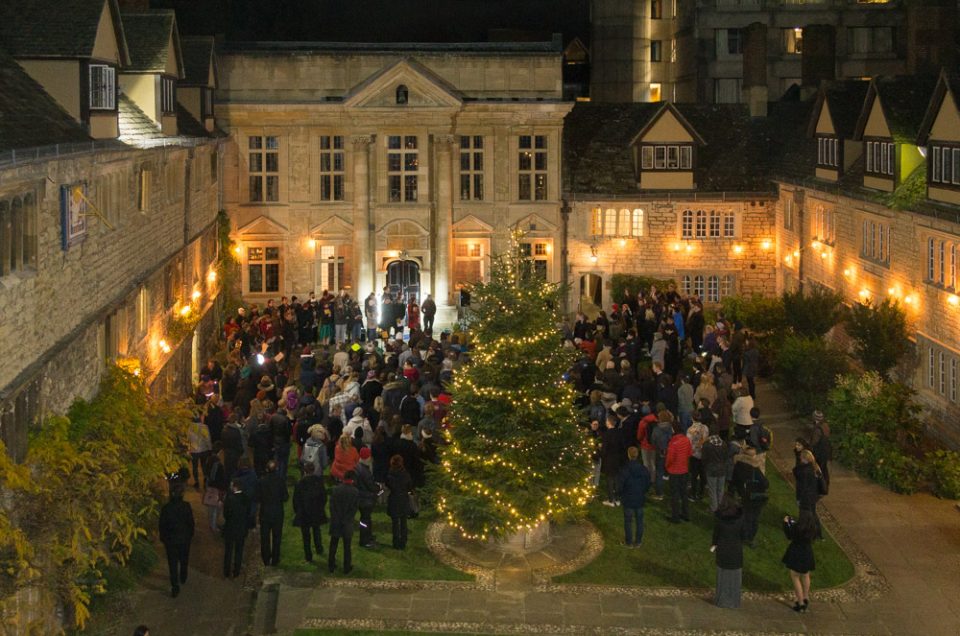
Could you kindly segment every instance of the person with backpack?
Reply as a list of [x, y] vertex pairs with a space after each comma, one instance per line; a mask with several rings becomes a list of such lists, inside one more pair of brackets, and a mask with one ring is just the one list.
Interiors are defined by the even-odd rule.
[[307, 464], [310, 464], [313, 469], [313, 475], [322, 476], [329, 463], [329, 457], [327, 451], [328, 437], [326, 429], [320, 424], [314, 424], [307, 431], [309, 436], [303, 446], [303, 450], [300, 461], [302, 469], [306, 471]]
[[293, 525], [300, 528], [302, 537], [305, 561], [313, 563], [313, 555], [311, 549], [311, 538], [317, 555], [323, 555], [324, 551], [320, 526], [327, 521], [326, 514], [326, 505], [327, 499], [325, 487], [322, 477], [317, 475], [313, 465], [306, 461], [303, 465], [304, 475], [295, 486], [293, 496], [293, 508], [294, 514]]

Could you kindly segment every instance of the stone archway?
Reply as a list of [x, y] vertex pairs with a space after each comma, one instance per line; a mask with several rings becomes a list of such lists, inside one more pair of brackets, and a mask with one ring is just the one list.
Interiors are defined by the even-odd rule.
[[579, 310], [586, 315], [590, 320], [594, 320], [603, 306], [603, 281], [600, 275], [592, 273], [586, 273], [581, 275], [580, 282]]

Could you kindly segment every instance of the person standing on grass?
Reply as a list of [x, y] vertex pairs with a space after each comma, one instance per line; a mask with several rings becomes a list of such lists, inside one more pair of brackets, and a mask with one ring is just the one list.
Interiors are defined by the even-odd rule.
[[225, 578], [235, 578], [239, 575], [243, 558], [244, 543], [248, 532], [248, 523], [250, 507], [250, 500], [243, 490], [239, 479], [234, 479], [226, 496], [223, 507], [224, 523], [222, 532], [224, 543], [223, 573]]
[[717, 579], [715, 597], [715, 603], [718, 607], [735, 609], [740, 607], [743, 560], [743, 551], [741, 539], [742, 527], [742, 513], [734, 498], [727, 494], [715, 515], [715, 523], [713, 533], [711, 551], [714, 551], [717, 570]]
[[159, 537], [164, 546], [167, 557], [172, 597], [176, 598], [180, 590], [180, 585], [185, 583], [187, 579], [190, 547], [194, 533], [194, 519], [191, 505], [183, 500], [184, 489], [182, 484], [175, 484], [171, 490], [169, 501], [161, 509], [159, 519]]
[[709, 507], [711, 512], [717, 511], [723, 498], [726, 486], [727, 459], [728, 453], [727, 444], [714, 428], [702, 448], [702, 458], [703, 468], [706, 480], [706, 487], [709, 497]]
[[281, 475], [278, 471], [278, 466], [276, 460], [270, 460], [267, 464], [265, 474], [259, 479], [256, 489], [256, 500], [259, 504], [260, 535], [261, 545], [261, 556], [265, 566], [278, 566], [280, 559], [281, 541], [284, 519], [284, 504], [288, 498], [285, 475]]
[[690, 479], [690, 491], [689, 495], [691, 501], [699, 501], [705, 492], [706, 480], [702, 459], [703, 446], [709, 437], [708, 427], [703, 423], [699, 412], [694, 412], [692, 423], [686, 433], [691, 445], [691, 454], [689, 467]]
[[355, 472], [351, 469], [344, 474], [340, 483], [334, 487], [329, 498], [330, 504], [330, 545], [328, 555], [328, 567], [330, 574], [336, 570], [336, 556], [338, 545], [342, 539], [343, 547], [343, 574], [349, 574], [352, 570], [352, 538], [354, 527], [354, 522], [359, 506], [359, 491], [354, 484]]
[[816, 520], [809, 510], [801, 510], [797, 520], [785, 515], [783, 522], [784, 532], [790, 543], [782, 559], [782, 563], [788, 568], [794, 589], [795, 598], [794, 611], [800, 613], [805, 612], [809, 606], [810, 584], [810, 572], [815, 569], [815, 562], [812, 544], [818, 530]]
[[616, 494], [617, 482], [625, 455], [622, 433], [617, 427], [618, 422], [615, 414], [610, 413], [606, 417], [605, 423], [606, 427], [601, 436], [601, 468], [606, 480], [607, 492], [607, 498], [602, 504], [612, 507], [618, 505]]
[[400, 454], [390, 457], [390, 468], [386, 478], [386, 485], [389, 491], [387, 503], [387, 511], [392, 521], [392, 548], [400, 550], [405, 549], [408, 537], [407, 521], [412, 512], [410, 502], [414, 487], [412, 478], [405, 468], [404, 458]]
[[294, 487], [293, 498], [294, 526], [300, 526], [305, 560], [310, 563], [314, 562], [311, 547], [311, 539], [315, 550], [318, 555], [323, 555], [324, 551], [322, 540], [321, 525], [326, 522], [326, 492], [322, 477], [317, 474], [314, 465], [310, 462], [306, 462], [303, 466], [304, 475]]
[[374, 507], [382, 489], [374, 478], [372, 470], [373, 462], [371, 448], [364, 447], [359, 450], [360, 459], [355, 468], [356, 484], [359, 495], [358, 507], [360, 518], [359, 544], [367, 549], [376, 547], [372, 517]]
[[[627, 450], [628, 463], [621, 469], [619, 480], [619, 488], [620, 500], [623, 507], [625, 540], [623, 544], [629, 547], [637, 547], [641, 546], [644, 530], [644, 508], [646, 495], [651, 486], [651, 476], [648, 470], [638, 459], [640, 453], [636, 446], [630, 446]], [[635, 534], [631, 529], [635, 526]]]
[[668, 443], [665, 460], [665, 471], [668, 477], [671, 497], [671, 516], [669, 520], [672, 524], [682, 521], [689, 521], [689, 503], [688, 499], [689, 465], [692, 449], [690, 441], [684, 433], [682, 424], [678, 421], [673, 421], [673, 434]]

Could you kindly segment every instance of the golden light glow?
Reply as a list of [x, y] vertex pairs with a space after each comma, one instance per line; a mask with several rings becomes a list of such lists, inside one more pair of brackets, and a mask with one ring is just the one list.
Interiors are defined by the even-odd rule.
[[207, 282], [211, 284], [215, 283], [217, 279], [217, 274], [215, 270], [210, 270], [207, 276]]
[[811, 246], [813, 249], [818, 251], [822, 249], [822, 243], [816, 240], [811, 243]]
[[168, 353], [172, 350], [171, 349], [170, 345], [163, 339], [161, 339], [158, 344], [159, 347], [163, 353]]
[[180, 315], [184, 317], [188, 316], [191, 312], [192, 310], [190, 306], [191, 305], [184, 305], [179, 311]]
[[741, 245], [734, 245], [733, 248], [733, 252], [738, 255], [742, 254], [745, 248]]
[[692, 244], [688, 243], [685, 246], [685, 251], [689, 253], [693, 251], [694, 248]]
[[843, 274], [845, 277], [849, 278], [853, 276], [853, 272], [852, 268], [848, 268], [844, 269]]
[[820, 254], [820, 256], [822, 259], [826, 259], [828, 257], [828, 253], [826, 251], [822, 251]]
[[913, 305], [916, 301], [916, 299], [914, 295], [908, 295], [904, 298], [904, 302], [909, 305]]
[[619, 241], [619, 246], [622, 248], [626, 246], [626, 240], [622, 238]]
[[552, 253], [552, 243], [546, 243], [545, 248], [547, 254], [548, 254]]
[[867, 289], [861, 289], [859, 292], [859, 296], [861, 300], [861, 301], [865, 301], [869, 299], [870, 297], [870, 291]]
[[795, 250], [793, 254], [794, 258], [799, 258], [800, 256], [800, 252], [799, 250]]
[[238, 244], [233, 247], [235, 253], [239, 256], [242, 254], [242, 249], [241, 245]]
[[898, 292], [897, 288], [893, 287], [889, 287], [887, 291], [889, 296], [897, 296]]
[[955, 307], [960, 305], [960, 296], [954, 295], [956, 294], [952, 294], [947, 297], [947, 303]]
[[308, 239], [307, 244], [310, 250], [311, 249], [315, 249], [316, 245], [316, 240], [311, 238], [312, 239]]
[[770, 250], [772, 246], [772, 242], [768, 239], [766, 239], [761, 242], [761, 248], [765, 251], [766, 251]]
[[195, 301], [199, 300], [201, 296], [201, 292], [198, 290], [194, 290], [191, 295], [192, 299], [193, 300]]
[[590, 257], [591, 262], [595, 264], [598, 260], [598, 256], [596, 254], [592, 254]]
[[792, 265], [793, 260], [793, 256], [788, 254], [784, 259], [786, 264], [788, 265]]
[[675, 243], [673, 246], [673, 251], [678, 252], [681, 250], [681, 246], [679, 243]]

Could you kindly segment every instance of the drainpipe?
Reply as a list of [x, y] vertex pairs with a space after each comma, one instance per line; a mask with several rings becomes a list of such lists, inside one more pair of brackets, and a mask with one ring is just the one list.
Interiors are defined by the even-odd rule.
[[804, 267], [806, 238], [804, 234], [805, 230], [805, 190], [799, 189], [793, 191], [794, 202], [797, 212], [797, 220], [799, 227], [797, 233], [800, 238], [799, 255], [797, 263], [798, 281], [799, 292], [803, 292], [804, 284]]
[[567, 200], [563, 198], [560, 211], [561, 213], [561, 248], [560, 253], [561, 287], [563, 291], [562, 300], [562, 312], [565, 320], [568, 315], [569, 286], [568, 265], [568, 252], [569, 218], [571, 209]]

